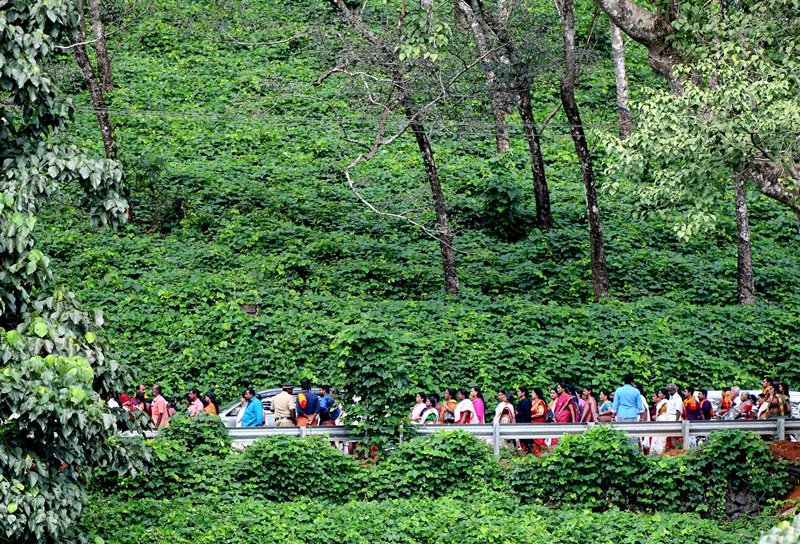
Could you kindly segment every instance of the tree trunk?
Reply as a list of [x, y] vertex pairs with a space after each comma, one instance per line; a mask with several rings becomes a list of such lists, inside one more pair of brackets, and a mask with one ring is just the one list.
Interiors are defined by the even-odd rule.
[[626, 73], [624, 43], [621, 30], [612, 22], [610, 24], [611, 28], [612, 48], [614, 65], [617, 99], [617, 106], [620, 122], [619, 130], [621, 139], [625, 139], [630, 136], [632, 129], [632, 120], [631, 113], [628, 107], [628, 99], [629, 95], [628, 84]]
[[[505, 108], [502, 98], [496, 88], [490, 91], [491, 95], [491, 101], [492, 113], [494, 120], [494, 128], [496, 144], [496, 153], [503, 154], [510, 150], [510, 139], [509, 135]], [[487, 72], [487, 86], [495, 86], [494, 73], [491, 82]]]
[[404, 111], [414, 135], [422, 157], [431, 191], [436, 215], [436, 222], [445, 282], [445, 290], [448, 295], [457, 296], [459, 292], [459, 283], [456, 265], [455, 251], [452, 245], [452, 234], [450, 230], [445, 201], [432, 149], [423, 124], [419, 119], [409, 97], [403, 97], [403, 103]]
[[561, 100], [570, 125], [571, 134], [579, 161], [584, 184], [590, 235], [592, 274], [592, 283], [595, 300], [608, 297], [608, 272], [605, 259], [601, 220], [590, 151], [585, 136], [578, 106], [575, 96], [575, 90], [577, 78], [577, 67], [575, 33], [575, 21], [573, 0], [556, 0], [563, 28], [565, 61], [563, 74], [560, 88]]
[[553, 225], [550, 203], [549, 191], [545, 175], [545, 171], [541, 149], [539, 134], [534, 121], [531, 102], [530, 91], [527, 84], [519, 91], [519, 112], [523, 123], [523, 127], [529, 150], [530, 162], [533, 179], [536, 205], [536, 219], [538, 228], [544, 232], [549, 232]]
[[[518, 110], [521, 116], [530, 156], [536, 205], [537, 227], [544, 232], [550, 231], [553, 224], [549, 193], [541, 149], [539, 132], [536, 127], [532, 111], [529, 81], [527, 76], [519, 74], [518, 67], [512, 65], [513, 80], [513, 86], [519, 97]], [[513, 39], [506, 26], [506, 20], [496, 18], [484, 8], [484, 3], [474, 0], [476, 7], [476, 11], [498, 40], [505, 51], [505, 58], [512, 59], [515, 55], [515, 49]], [[504, 9], [509, 15], [514, 2], [507, 2]]]
[[93, 108], [97, 118], [106, 156], [110, 159], [114, 159], [117, 153], [117, 149], [109, 114], [102, 88], [91, 65], [86, 48], [86, 22], [82, 0], [77, 0], [77, 6], [79, 22], [76, 34], [76, 44], [73, 49], [76, 60], [89, 88]]
[[673, 75], [673, 67], [681, 62], [683, 57], [681, 53], [670, 44], [668, 38], [672, 33], [671, 20], [675, 17], [674, 9], [670, 7], [657, 13], [648, 10], [636, 4], [635, 0], [596, 0], [596, 2], [614, 24], [632, 38], [648, 48], [648, 63], [657, 71], [666, 77], [673, 91], [680, 92], [681, 82]]
[[113, 83], [110, 58], [108, 52], [105, 37], [100, 8], [101, 0], [88, 0], [89, 14], [97, 59], [98, 73], [100, 79], [102, 83], [102, 89], [105, 94], [113, 90]]
[[736, 174], [733, 178], [735, 193], [735, 210], [737, 229], [738, 268], [737, 273], [737, 283], [738, 303], [744, 305], [754, 305], [756, 301], [750, 239], [750, 229], [747, 205], [747, 196], [744, 176]]
[[445, 201], [432, 149], [422, 122], [419, 117], [405, 83], [402, 64], [397, 61], [395, 51], [387, 45], [364, 24], [360, 17], [353, 15], [343, 0], [331, 0], [334, 5], [342, 14], [345, 20], [376, 49], [382, 51], [384, 56], [382, 66], [392, 74], [392, 80], [410, 127], [414, 133], [422, 157], [432, 194], [445, 283], [445, 290], [448, 295], [457, 296], [459, 292], [459, 283], [456, 266], [455, 251], [452, 245], [452, 234], [450, 230]]
[[492, 52], [487, 44], [486, 34], [472, 7], [463, 0], [456, 0], [456, 15], [459, 22], [472, 36], [479, 55], [483, 62], [487, 91], [489, 95], [491, 108], [494, 121], [494, 128], [496, 143], [496, 150], [498, 154], [502, 154], [510, 150], [510, 141], [506, 117], [507, 113], [502, 94], [499, 89], [496, 73], [491, 67], [491, 63], [496, 55]]

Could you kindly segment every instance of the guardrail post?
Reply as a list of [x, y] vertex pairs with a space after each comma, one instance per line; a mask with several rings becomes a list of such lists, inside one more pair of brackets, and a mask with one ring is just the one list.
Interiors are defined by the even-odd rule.
[[785, 418], [780, 416], [777, 420], [777, 431], [776, 435], [778, 440], [786, 440], [785, 422]]
[[682, 436], [683, 444], [683, 448], [688, 450], [690, 441], [690, 432], [689, 421], [684, 418], [681, 422]]
[[495, 456], [499, 456], [500, 448], [499, 423], [495, 422], [493, 425], [492, 433], [493, 441], [493, 450]]
[[403, 444], [404, 434], [404, 425], [402, 424], [400, 424], [399, 429], [399, 444], [401, 445]]
[[307, 430], [306, 426], [302, 426], [298, 429], [300, 429], [300, 438], [305, 438], [306, 436], [306, 430]]

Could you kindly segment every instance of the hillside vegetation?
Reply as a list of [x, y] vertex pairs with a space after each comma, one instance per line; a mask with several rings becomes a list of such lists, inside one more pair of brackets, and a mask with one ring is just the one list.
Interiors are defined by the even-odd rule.
[[[550, 384], [556, 379], [609, 387], [629, 370], [655, 386], [672, 379], [710, 388], [735, 383], [754, 387], [762, 373], [796, 382], [800, 376], [800, 236], [792, 212], [753, 192], [750, 200], [757, 306], [736, 306], [736, 234], [732, 201], [714, 229], [679, 242], [670, 215], [643, 214], [634, 197], [635, 180], [620, 180], [616, 191], [600, 193], [612, 299], [593, 302], [582, 182], [563, 114], [557, 113], [543, 134], [543, 151], [556, 224], [545, 234], [533, 227], [532, 184], [519, 120], [512, 115], [512, 150], [498, 159], [479, 75], [469, 75], [471, 93], [433, 133], [432, 141], [454, 224], [461, 294], [445, 297], [437, 242], [407, 221], [379, 216], [361, 204], [347, 186], [341, 171], [361, 151], [343, 138], [342, 125], [368, 142], [377, 120], [354, 107], [352, 83], [335, 77], [316, 87], [313, 81], [336, 64], [338, 19], [326, 1], [156, 0], [126, 16], [110, 39], [115, 87], [110, 96], [111, 113], [129, 186], [134, 221], [115, 231], [91, 227], [68, 193], [40, 219], [41, 248], [52, 257], [57, 275], [88, 308], [102, 308], [106, 323], [103, 332], [118, 360], [131, 366], [139, 381], [162, 383], [168, 393], [181, 394], [191, 387], [210, 388], [230, 401], [243, 386], [271, 387], [286, 379], [341, 382], [340, 352], [330, 346], [357, 344], [365, 333], [388, 339], [386, 358], [406, 367], [414, 389], [478, 383], [486, 388]], [[360, 189], [376, 207], [431, 225], [430, 196], [412, 136], [407, 134], [355, 173]], [[606, 20], [593, 21], [589, 4], [580, 5], [579, 40], [592, 48], [582, 67], [579, 97], [600, 171], [607, 158], [596, 138], [616, 124], [614, 85]], [[74, 94], [79, 111], [69, 139], [102, 153], [99, 133], [73, 59], [66, 54], [59, 65], [61, 89]], [[646, 51], [629, 44], [628, 71], [634, 97], [662, 84], [645, 64]], [[559, 101], [557, 79], [545, 70], [534, 84], [535, 115], [542, 123]], [[550, 7], [541, 7], [543, 28], [558, 25]], [[257, 316], [242, 312], [242, 304], [258, 305]]]

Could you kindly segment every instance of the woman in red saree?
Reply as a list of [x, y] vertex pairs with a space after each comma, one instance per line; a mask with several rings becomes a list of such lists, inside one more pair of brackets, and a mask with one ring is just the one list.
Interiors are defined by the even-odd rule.
[[[532, 393], [531, 422], [535, 424], [545, 423], [546, 419], [547, 405], [543, 398], [543, 393], [542, 388], [534, 387]], [[533, 446], [532, 451], [534, 455], [539, 456], [545, 446], [545, 439], [538, 438], [533, 440]]]
[[[577, 421], [577, 409], [574, 402], [572, 401], [572, 397], [569, 393], [566, 384], [558, 384], [556, 387], [557, 396], [554, 407], [554, 423], [573, 423]], [[554, 439], [552, 445], [557, 445], [558, 441]]]

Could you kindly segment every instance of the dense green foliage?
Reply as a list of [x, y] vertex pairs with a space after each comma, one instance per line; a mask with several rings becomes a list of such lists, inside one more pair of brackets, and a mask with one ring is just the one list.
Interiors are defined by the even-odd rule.
[[[733, 382], [752, 386], [764, 372], [796, 380], [800, 333], [798, 245], [792, 216], [766, 199], [752, 199], [751, 208], [759, 307], [735, 307], [735, 227], [731, 216], [720, 215], [715, 231], [679, 243], [670, 222], [638, 215], [634, 187], [622, 183], [614, 194], [601, 196], [613, 303], [592, 304], [581, 184], [563, 119], [558, 113], [542, 136], [556, 227], [548, 235], [525, 227], [525, 237], [504, 220], [522, 228], [533, 207], [525, 145], [512, 116], [512, 151], [501, 160], [493, 159], [491, 131], [476, 100], [456, 139], [442, 135], [433, 141], [455, 227], [462, 297], [443, 299], [436, 244], [411, 225], [372, 214], [355, 200], [341, 178], [341, 168], [357, 151], [344, 141], [334, 114], [342, 116], [350, 130], [368, 140], [374, 124], [346, 106], [347, 89], [331, 83], [315, 90], [310, 83], [330, 66], [320, 51], [331, 46], [317, 30], [335, 27], [336, 19], [325, 2], [176, 2], [162, 0], [111, 38], [116, 88], [108, 99], [130, 181], [135, 223], [114, 233], [90, 229], [81, 214], [65, 206], [47, 215], [43, 233], [59, 275], [88, 305], [106, 310], [106, 333], [120, 359], [137, 369], [138, 380], [162, 382], [171, 395], [195, 386], [217, 390], [227, 402], [246, 385], [273, 386], [285, 379], [309, 378], [342, 385], [348, 370], [341, 347], [355, 331], [377, 331], [388, 340], [379, 358], [404, 368], [407, 391], [477, 383], [486, 388], [549, 384], [557, 378], [600, 386], [614, 385], [626, 369], [655, 384], [675, 379], [714, 387]], [[402, 138], [357, 176], [370, 182], [365, 194], [381, 209], [427, 210], [427, 190], [411, 138]], [[598, 48], [582, 71], [580, 96], [588, 123], [604, 127], [613, 120], [613, 79], [605, 34], [596, 33], [591, 44]], [[545, 73], [534, 92], [540, 121], [557, 101], [557, 88]], [[652, 81], [641, 51], [631, 46], [628, 65], [633, 90]], [[93, 117], [80, 113], [77, 141], [100, 148]], [[227, 35], [265, 45], [243, 46], [216, 38], [223, 20]], [[588, 4], [578, 19], [583, 42], [591, 25]], [[240, 311], [240, 304], [259, 304], [259, 314], [253, 318]], [[546, 26], [554, 15], [543, 7], [539, 23]], [[421, 212], [415, 218], [426, 223], [431, 215]], [[296, 34], [298, 39], [267, 45]]]
[[[299, 500], [313, 490], [324, 490], [324, 502], [333, 504], [356, 500], [380, 500], [446, 496], [469, 496], [490, 491], [503, 491], [509, 502], [577, 506], [597, 511], [619, 508], [629, 510], [695, 513], [717, 517], [759, 512], [772, 500], [782, 497], [790, 484], [786, 466], [774, 460], [766, 444], [756, 435], [735, 431], [714, 433], [697, 452], [673, 457], [647, 457], [629, 445], [624, 433], [599, 426], [582, 435], [566, 436], [553, 451], [540, 457], [497, 459], [486, 442], [459, 430], [414, 438], [393, 449], [380, 450], [374, 462], [358, 462], [334, 448], [323, 438], [264, 437], [242, 452], [230, 452], [229, 444], [216, 438], [225, 431], [214, 418], [200, 418], [197, 423], [170, 428], [170, 436], [163, 435], [149, 442], [153, 452], [149, 472], [134, 478], [107, 478], [99, 482], [97, 489], [112, 489], [116, 497], [130, 499], [191, 497], [200, 492], [232, 500], [244, 496], [279, 502]], [[747, 507], [735, 511], [726, 509], [735, 501]]]
[[357, 497], [364, 484], [365, 473], [352, 459], [331, 446], [330, 442], [320, 437], [311, 437], [301, 440], [283, 436], [258, 441], [232, 460], [232, 481], [241, 483], [241, 494], [248, 496], [256, 496], [267, 500], [284, 501], [301, 500], [308, 496], [325, 503], [338, 503]]
[[[371, 142], [376, 119], [353, 102], [353, 87], [332, 80], [319, 89], [312, 84], [338, 54], [337, 21], [327, 1], [154, 0], [142, 12], [126, 0], [106, 1], [116, 89], [107, 96], [127, 177], [133, 223], [114, 231], [99, 230], [88, 222], [119, 224], [124, 220], [122, 174], [117, 162], [90, 160], [73, 145], [101, 149], [94, 118], [68, 49], [55, 58], [53, 44], [68, 41], [76, 19], [67, 0], [22, 0], [2, 6], [0, 239], [3, 365], [0, 380], [0, 512], [7, 514], [2, 539], [59, 539], [83, 501], [84, 463], [134, 465], [106, 442], [116, 422], [99, 406], [97, 393], [129, 385], [117, 362], [106, 357], [95, 327], [103, 325], [114, 354], [136, 371], [136, 381], [161, 382], [172, 395], [193, 387], [215, 389], [228, 401], [245, 385], [272, 386], [283, 380], [306, 378], [342, 386], [368, 432], [395, 433], [405, 392], [477, 383], [488, 389], [520, 385], [548, 385], [557, 379], [609, 387], [627, 370], [651, 384], [676, 381], [712, 386], [733, 382], [753, 386], [762, 373], [800, 379], [800, 246], [790, 213], [764, 198], [751, 199], [758, 307], [735, 307], [735, 230], [730, 215], [718, 214], [714, 230], [681, 242], [663, 216], [643, 214], [636, 184], [620, 179], [601, 199], [613, 301], [591, 304], [587, 237], [578, 172], [562, 114], [555, 115], [542, 137], [556, 227], [548, 234], [531, 229], [532, 192], [518, 120], [512, 116], [512, 152], [496, 159], [479, 75], [465, 74], [458, 97], [437, 109], [433, 142], [454, 227], [462, 294], [458, 299], [444, 298], [435, 242], [409, 223], [372, 214], [347, 190], [340, 172], [360, 149], [341, 134]], [[299, 478], [301, 450], [315, 452], [336, 503], [355, 497], [411, 496], [418, 481], [438, 487], [454, 479], [467, 492], [503, 485], [529, 497], [540, 472], [526, 462], [513, 462], [505, 473], [484, 447], [457, 435], [409, 442], [370, 467], [358, 466], [323, 443], [273, 439], [234, 455], [216, 420], [181, 421], [149, 446], [154, 457], [148, 475], [103, 473], [97, 484], [143, 501], [93, 507], [85, 527], [112, 539], [140, 539], [143, 525], [157, 525], [158, 540], [226, 540], [230, 533], [305, 541], [326, 528], [310, 524], [330, 505], [262, 502], [277, 497], [287, 473]], [[327, 513], [338, 541], [390, 538], [440, 539], [439, 533], [480, 540], [551, 537], [623, 541], [628, 532], [661, 542], [701, 535], [725, 542], [743, 537], [692, 517], [645, 518], [619, 513], [552, 512], [492, 499], [468, 504], [415, 498], [407, 501], [337, 506]], [[691, 478], [690, 490], [731, 479], [724, 497], [748, 487], [759, 505], [780, 491], [763, 452], [742, 437], [736, 453], [711, 440], [707, 448], [731, 463], [726, 469], [708, 463], [708, 452], [679, 459], [642, 460], [612, 440], [602, 443], [565, 440], [564, 452], [540, 459], [542, 473], [562, 468], [565, 486], [590, 509], [624, 506], [651, 510], [660, 496], [626, 496], [621, 484], [631, 460], [639, 478], [659, 478], [673, 502], [679, 502], [674, 470]], [[406, 135], [357, 172], [363, 194], [380, 209], [405, 213], [421, 224], [432, 223], [428, 191], [412, 139]], [[613, 85], [607, 39], [596, 33], [590, 1], [579, 2], [578, 41], [587, 44], [579, 96], [588, 127], [600, 132], [614, 128]], [[558, 101], [553, 69], [540, 69], [533, 84], [537, 121], [543, 122]], [[657, 84], [644, 64], [644, 51], [631, 47], [629, 72], [635, 94]], [[469, 41], [448, 26], [448, 41], [436, 44], [437, 61], [455, 63]], [[550, 6], [530, 4], [525, 29], [547, 29], [555, 19]], [[476, 473], [445, 463], [461, 446], [479, 462]], [[594, 454], [621, 455], [608, 473], [579, 461]], [[739, 115], [730, 105], [747, 81], [733, 80], [719, 112]], [[76, 130], [63, 131], [71, 110], [55, 87], [76, 98]], [[723, 507], [718, 495], [687, 504], [717, 514]], [[596, 473], [607, 488], [588, 487], [570, 470]], [[703, 146], [728, 125], [721, 123], [687, 143]], [[758, 468], [741, 480], [733, 467], [751, 461]], [[734, 124], [771, 120], [757, 109]], [[302, 534], [294, 529], [298, 513], [309, 521]], [[783, 86], [780, 97], [791, 107], [795, 96]], [[596, 156], [614, 172], [616, 156]], [[237, 491], [257, 495], [238, 507]], [[258, 306], [256, 317], [243, 313], [242, 304]], [[226, 496], [227, 504], [210, 505], [211, 496]], [[97, 311], [91, 320], [77, 300]]]
[[786, 467], [774, 459], [768, 447], [758, 435], [736, 431], [714, 432], [698, 450], [679, 456], [645, 456], [629, 445], [623, 432], [600, 426], [583, 434], [565, 436], [551, 453], [538, 458], [526, 457], [511, 463], [508, 479], [512, 487], [523, 500], [543, 502], [554, 505], [579, 505], [602, 509], [613, 507], [679, 512], [703, 512], [715, 515], [732, 514], [734, 509], [726, 510], [735, 498], [753, 512], [770, 500], [781, 498], [790, 486]]
[[437, 497], [449, 494], [463, 494], [468, 495], [487, 489], [497, 488], [502, 476], [500, 466], [486, 443], [461, 430], [420, 437], [406, 442], [388, 454], [385, 459], [380, 459], [370, 477], [371, 483], [366, 492], [368, 497], [377, 499], [404, 498], [416, 496]]
[[89, 467], [107, 467], [116, 474], [137, 473], [137, 464], [131, 450], [117, 448], [117, 419], [100, 403], [100, 395], [131, 376], [113, 359], [107, 358], [96, 330], [104, 321], [100, 310], [89, 316], [71, 291], [55, 284], [50, 257], [37, 246], [37, 219], [41, 207], [53, 201], [64, 186], [74, 185], [81, 196], [78, 201], [95, 223], [116, 225], [124, 221], [125, 201], [120, 197], [122, 174], [118, 162], [94, 159], [77, 148], [58, 141], [72, 112], [71, 104], [57, 90], [46, 68], [57, 46], [71, 39], [77, 20], [74, 3], [64, 0], [32, 0], [0, 4], [0, 355], [0, 542], [29, 543], [62, 542], [85, 503]]
[[[746, 517], [734, 524], [714, 522], [697, 515], [721, 517], [719, 498], [726, 496], [722, 472], [740, 473], [742, 480], [731, 479], [734, 490], [771, 490], [756, 497], [762, 506], [772, 497], [780, 496], [787, 484], [786, 472], [769, 457], [769, 449], [756, 437], [741, 432], [712, 434], [708, 443], [695, 454], [648, 459], [633, 449], [621, 434], [599, 426], [586, 434], [565, 438], [553, 452], [540, 458], [497, 460], [486, 443], [458, 430], [414, 439], [369, 464], [360, 464], [336, 450], [323, 438], [262, 438], [243, 452], [218, 456], [182, 450], [157, 460], [146, 479], [156, 486], [147, 485], [144, 479], [120, 481], [96, 495], [83, 521], [83, 531], [112, 543], [147, 536], [155, 541], [196, 542], [250, 541], [268, 538], [300, 543], [323, 533], [329, 542], [482, 542], [552, 542], [553, 537], [566, 542], [680, 542], [705, 538], [731, 543], [752, 540], [772, 523], [769, 518]], [[187, 437], [214, 435], [211, 418], [193, 427], [185, 426], [171, 436], [152, 440], [153, 451], [163, 451], [165, 444], [186, 443]], [[560, 504], [560, 509], [545, 509], [541, 503]], [[112, 489], [115, 502], [105, 500]], [[650, 515], [635, 513], [636, 509], [651, 511]]]
[[468, 499], [447, 497], [436, 499], [420, 498], [374, 502], [352, 502], [344, 505], [303, 501], [278, 504], [247, 497], [231, 500], [219, 500], [210, 495], [171, 501], [149, 499], [115, 503], [98, 496], [83, 521], [86, 530], [112, 544], [141, 540], [179, 544], [215, 544], [221, 542], [279, 541], [289, 544], [324, 540], [332, 544], [434, 543], [495, 544], [548, 544], [555, 541], [571, 544], [594, 542], [606, 544], [679, 544], [704, 540], [725, 544], [739, 544], [752, 541], [773, 523], [769, 518], [748, 519], [742, 523], [724, 524], [684, 514], [641, 515], [614, 510], [603, 513], [567, 509], [555, 511], [535, 506], [519, 506], [501, 494], [481, 494]]

